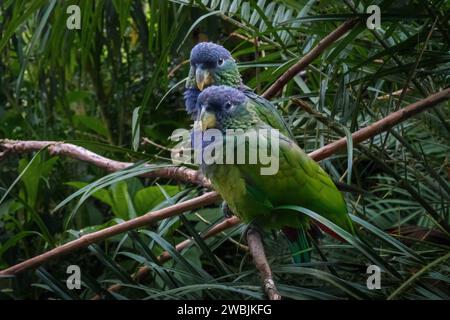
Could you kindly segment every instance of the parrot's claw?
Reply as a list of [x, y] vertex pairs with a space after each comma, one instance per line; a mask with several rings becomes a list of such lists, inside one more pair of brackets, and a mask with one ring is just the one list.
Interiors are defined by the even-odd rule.
[[234, 214], [230, 208], [229, 207], [228, 205], [225, 201], [223, 202], [222, 203], [221, 209], [226, 219], [227, 218], [231, 218]]

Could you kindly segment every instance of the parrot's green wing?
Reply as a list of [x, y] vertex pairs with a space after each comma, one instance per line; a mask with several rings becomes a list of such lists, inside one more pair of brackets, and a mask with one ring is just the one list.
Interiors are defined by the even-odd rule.
[[[346, 205], [342, 195], [326, 172], [299, 147], [287, 137], [280, 136], [280, 170], [292, 175], [295, 182], [299, 187], [294, 199], [296, 203], [317, 213], [330, 220], [348, 232], [354, 233], [353, 225], [347, 211]], [[277, 179], [278, 174], [273, 177]]]
[[295, 139], [288, 125], [279, 112], [271, 102], [261, 96], [258, 95], [250, 89], [246, 87], [242, 90], [244, 93], [254, 105], [254, 109], [257, 113], [261, 120], [266, 123], [270, 126], [274, 128], [279, 130], [282, 134], [292, 139]]
[[[217, 191], [221, 194], [232, 210], [246, 222], [256, 221], [264, 227], [277, 229], [284, 226], [301, 227], [308, 224], [309, 219], [298, 213], [290, 211], [273, 211], [274, 207], [285, 205], [298, 205], [311, 210], [323, 216], [349, 232], [354, 233], [353, 227], [342, 195], [324, 170], [290, 139], [280, 134], [279, 145], [279, 170], [273, 175], [261, 175], [261, 167], [267, 167], [259, 163], [253, 164], [211, 165], [205, 172], [212, 182]], [[271, 143], [264, 131], [259, 130], [259, 139], [265, 139], [269, 143]], [[256, 150], [247, 150], [250, 152], [259, 152]]]

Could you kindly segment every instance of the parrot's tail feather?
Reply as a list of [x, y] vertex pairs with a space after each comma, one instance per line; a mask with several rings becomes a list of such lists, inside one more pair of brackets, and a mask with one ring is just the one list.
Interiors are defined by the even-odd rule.
[[332, 237], [338, 240], [343, 243], [346, 243], [346, 241], [341, 237], [329, 228], [323, 224], [318, 222], [316, 222], [316, 223], [322, 231], [326, 233]]
[[294, 263], [306, 263], [311, 261], [311, 247], [307, 232], [304, 228], [299, 229], [289, 228], [291, 227], [286, 227], [282, 229], [284, 234], [288, 240], [289, 248], [291, 252]]

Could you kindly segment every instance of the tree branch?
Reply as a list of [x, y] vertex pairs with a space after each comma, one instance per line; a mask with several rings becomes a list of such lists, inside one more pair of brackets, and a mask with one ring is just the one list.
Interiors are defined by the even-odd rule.
[[215, 202], [221, 198], [216, 192], [208, 192], [199, 197], [182, 202], [166, 208], [161, 209], [113, 226], [91, 233], [84, 235], [77, 239], [62, 245], [51, 250], [8, 268], [0, 271], [0, 275], [13, 275], [31, 268], [35, 268], [47, 261], [64, 255], [76, 250], [89, 246], [91, 244], [128, 231], [134, 229], [142, 227], [151, 223], [183, 213]]
[[330, 46], [348, 31], [354, 27], [358, 23], [358, 19], [351, 19], [346, 21], [336, 29], [321, 40], [319, 42], [315, 47], [304, 56], [296, 63], [292, 66], [269, 87], [262, 95], [265, 99], [270, 99], [276, 95], [285, 85], [301, 71], [304, 69], [322, 53], [326, 49]]
[[[13, 274], [35, 267], [49, 260], [62, 255], [117, 234], [141, 227], [149, 223], [179, 214], [182, 212], [195, 209], [205, 205], [211, 204], [220, 199], [220, 195], [215, 192], [210, 192], [198, 197], [187, 201], [128, 221], [118, 225], [101, 230], [85, 236], [56, 248], [4, 270], [0, 271], [0, 275]], [[3, 154], [11, 152], [23, 152], [39, 150], [49, 145], [49, 152], [55, 147], [54, 154], [64, 154], [93, 164], [112, 171], [122, 169], [124, 163], [102, 157], [83, 148], [72, 145], [75, 149], [71, 147], [67, 149], [63, 147], [64, 152], [59, 152], [57, 145], [69, 145], [63, 143], [44, 141], [23, 141], [0, 140], [0, 146], [5, 150]], [[354, 145], [366, 139], [370, 138], [415, 115], [420, 112], [441, 102], [450, 99], [450, 88], [445, 89], [395, 112], [388, 116], [365, 128], [359, 130], [352, 134]], [[323, 160], [346, 146], [347, 142], [347, 138], [342, 138], [309, 154], [310, 157], [317, 161]], [[132, 163], [125, 163], [125, 168]], [[84, 150], [81, 153], [73, 150], [79, 150]]]
[[[450, 87], [429, 96], [395, 112], [370, 125], [355, 132], [352, 135], [353, 145], [357, 144], [361, 142], [385, 131], [405, 120], [439, 103], [450, 99]], [[310, 153], [308, 155], [316, 161], [322, 160], [343, 149], [347, 146], [347, 138], [345, 137], [338, 140]]]
[[260, 233], [255, 229], [250, 227], [247, 232], [247, 243], [255, 265], [260, 272], [261, 278], [262, 278], [263, 288], [270, 300], [281, 300], [281, 296], [278, 291], [275, 284], [270, 266], [267, 260], [265, 253], [263, 244]]
[[[50, 154], [54, 156], [67, 156], [74, 159], [86, 162], [110, 172], [122, 170], [135, 164], [130, 162], [122, 162], [104, 157], [97, 154], [82, 147], [68, 143], [52, 141], [18, 140], [0, 139], [0, 150], [4, 150], [0, 154], [0, 160], [10, 154], [17, 154], [36, 151], [47, 148]], [[159, 178], [172, 179], [179, 182], [195, 184], [207, 188], [211, 188], [211, 182], [198, 171], [183, 166], [177, 167], [173, 166], [159, 169], [140, 175], [140, 177], [153, 178]], [[362, 192], [348, 185], [339, 185], [339, 182], [335, 182], [340, 190], [349, 190], [353, 192]]]
[[[207, 239], [212, 237], [216, 235], [241, 223], [240, 219], [236, 215], [219, 223], [206, 232], [202, 237], [203, 239]], [[132, 276], [133, 279], [139, 282], [145, 281], [149, 274], [151, 270], [151, 268], [147, 266], [141, 266]], [[176, 245], [175, 248], [176, 251], [180, 252], [194, 243], [193, 239], [191, 238], [183, 241]], [[169, 252], [165, 251], [158, 257], [157, 256], [158, 262], [163, 263], [171, 259], [172, 257]], [[122, 288], [122, 284], [116, 284], [109, 287], [108, 290], [110, 292], [119, 292]], [[92, 300], [96, 300], [101, 299], [101, 295], [97, 295], [92, 298]]]
[[[55, 141], [21, 141], [5, 139], [0, 140], [0, 150], [4, 150], [0, 154], [0, 159], [11, 153], [16, 153], [18, 154], [27, 152], [38, 151], [46, 147], [51, 155], [65, 156], [85, 162], [89, 163], [110, 172], [122, 170], [135, 164], [130, 162], [122, 162], [110, 159], [99, 155], [82, 147], [73, 144]], [[210, 187], [210, 182], [199, 171], [183, 167], [165, 167], [141, 175], [141, 177], [173, 179], [180, 182], [196, 184], [206, 187]]]

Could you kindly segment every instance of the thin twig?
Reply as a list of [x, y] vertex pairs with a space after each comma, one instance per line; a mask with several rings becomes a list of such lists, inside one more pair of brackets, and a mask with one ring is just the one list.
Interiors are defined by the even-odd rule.
[[275, 284], [270, 266], [267, 260], [264, 249], [260, 233], [255, 229], [250, 227], [247, 232], [247, 242], [249, 249], [251, 255], [252, 255], [254, 263], [256, 267], [260, 272], [262, 280], [264, 290], [270, 300], [281, 300], [281, 296], [278, 291]]
[[[383, 101], [387, 101], [393, 97], [397, 97], [401, 95], [404, 90], [404, 88], [393, 92], [389, 94], [381, 95], [383, 96], [379, 96], [375, 99]], [[410, 93], [414, 90], [411, 88], [407, 88], [405, 93]]]
[[262, 95], [265, 99], [270, 99], [276, 95], [288, 82], [303, 70], [313, 61], [326, 49], [330, 46], [348, 31], [354, 27], [358, 23], [358, 19], [351, 19], [346, 21], [320, 41], [315, 47], [304, 56], [296, 63], [292, 66], [269, 87]]
[[392, 300], [394, 299], [403, 291], [421, 276], [431, 269], [435, 266], [449, 259], [450, 257], [450, 253], [447, 253], [447, 254], [436, 259], [427, 265], [425, 266], [420, 270], [412, 274], [412, 276], [401, 284], [395, 291], [391, 293], [387, 299], [388, 300]]
[[398, 109], [400, 106], [408, 90], [409, 85], [412, 80], [413, 79], [423, 55], [424, 52], [428, 45], [428, 43], [434, 30], [435, 26], [437, 22], [438, 19], [437, 16], [427, 36], [424, 44], [422, 49], [419, 54], [415, 62], [413, 67], [410, 72], [401, 92], [397, 105], [396, 109]]

